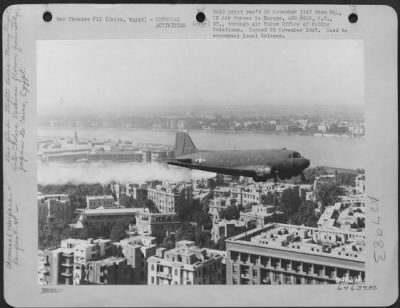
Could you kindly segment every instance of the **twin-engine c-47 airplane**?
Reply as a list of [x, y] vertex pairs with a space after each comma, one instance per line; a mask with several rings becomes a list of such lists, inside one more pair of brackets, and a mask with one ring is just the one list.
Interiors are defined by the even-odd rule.
[[310, 164], [309, 160], [301, 156], [298, 152], [285, 149], [246, 150], [203, 151], [198, 150], [188, 134], [183, 132], [176, 133], [175, 159], [166, 160], [168, 164], [187, 168], [200, 170], [229, 175], [252, 177], [256, 182], [265, 181], [272, 178], [276, 182], [278, 177], [280, 180], [292, 178], [290, 177], [301, 175], [304, 179], [303, 172]]

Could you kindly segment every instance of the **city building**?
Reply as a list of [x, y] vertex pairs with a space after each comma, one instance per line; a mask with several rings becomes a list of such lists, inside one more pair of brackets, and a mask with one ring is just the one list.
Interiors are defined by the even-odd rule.
[[61, 249], [70, 249], [73, 253], [73, 257], [74, 263], [86, 264], [90, 260], [96, 259], [103, 258], [112, 254], [112, 245], [111, 240], [101, 239], [95, 239], [90, 238], [86, 240], [82, 239], [77, 239], [70, 238], [61, 240]]
[[142, 157], [142, 161], [145, 162], [150, 163], [152, 160], [152, 154], [151, 150], [143, 150], [142, 153], [143, 151]]
[[222, 219], [224, 220], [214, 220], [212, 225], [211, 234], [211, 240], [215, 243], [219, 243], [217, 242], [221, 239], [225, 239], [243, 232], [246, 231], [247, 224], [245, 221], [241, 220], [228, 220]]
[[257, 204], [261, 203], [261, 199], [262, 191], [259, 185], [249, 185], [241, 190], [241, 201], [243, 206], [245, 206], [251, 204]]
[[277, 124], [275, 128], [276, 131], [279, 132], [287, 132], [288, 130], [288, 125], [286, 124]]
[[278, 217], [284, 214], [283, 212], [277, 211], [275, 206], [271, 205], [266, 205], [258, 204], [256, 205], [252, 205], [251, 209], [245, 210], [240, 212], [240, 219], [245, 222], [246, 226], [248, 227], [252, 224], [259, 228], [270, 222], [274, 220], [279, 219]]
[[122, 151], [117, 148], [112, 151], [107, 151], [109, 147], [103, 146], [102, 147], [103, 151], [98, 150], [96, 153], [89, 153], [87, 156], [88, 160], [95, 161], [102, 161], [109, 160], [107, 161], [130, 162], [141, 162], [143, 159], [143, 153], [140, 151], [126, 150]]
[[46, 150], [42, 149], [38, 154], [39, 158], [43, 161], [70, 161], [83, 160], [87, 160], [88, 156], [88, 155], [91, 151], [91, 147], [80, 147], [78, 148], [62, 148], [48, 149]]
[[156, 187], [147, 189], [148, 199], [153, 201], [158, 210], [163, 213], [175, 213], [175, 205], [179, 202], [191, 203], [193, 196], [193, 189], [191, 183], [168, 184], [167, 183], [163, 185], [156, 185]]
[[316, 196], [320, 185], [328, 184], [336, 182], [336, 178], [335, 174], [328, 174], [326, 175], [321, 175], [315, 178], [313, 185], [314, 199], [313, 201], [316, 201]]
[[38, 202], [38, 217], [40, 223], [47, 223], [68, 222], [70, 219], [72, 214], [69, 196], [65, 194], [38, 194], [37, 198]]
[[317, 130], [323, 133], [325, 133], [328, 129], [329, 128], [325, 125], [323, 124], [319, 124], [321, 125], [318, 125], [317, 129], [319, 129]]
[[178, 241], [174, 249], [168, 250], [165, 248], [157, 248], [155, 256], [148, 258], [148, 285], [176, 285], [221, 284], [223, 280], [222, 274], [223, 270], [223, 266], [224, 252], [218, 253], [214, 250], [204, 248], [200, 248], [194, 245], [193, 241]]
[[161, 162], [166, 160], [167, 158], [167, 151], [161, 150], [154, 150], [152, 151], [151, 152], [151, 161], [154, 162]]
[[120, 197], [120, 187], [119, 183], [114, 182], [110, 184], [110, 189], [112, 193], [116, 198], [118, 201]]
[[115, 207], [114, 201], [114, 197], [111, 195], [104, 195], [100, 196], [86, 196], [86, 201], [87, 207], [85, 208], [89, 209], [106, 208], [110, 208]]
[[112, 208], [104, 209], [98, 208], [96, 209], [86, 209], [82, 211], [78, 220], [75, 224], [69, 225], [74, 228], [83, 228], [87, 225], [88, 226], [97, 226], [102, 225], [106, 227], [112, 226], [116, 222], [121, 219], [128, 218], [134, 221], [136, 214], [144, 209], [138, 208]]
[[353, 196], [344, 196], [340, 197], [340, 201], [331, 206], [327, 206], [319, 219], [317, 224], [319, 228], [331, 229], [338, 230], [346, 230], [355, 232], [364, 231], [365, 227], [365, 199], [363, 195], [355, 195]]
[[365, 174], [360, 174], [359, 176], [358, 174], [355, 180], [356, 193], [361, 194], [365, 193]]
[[87, 284], [104, 285], [111, 284], [115, 285], [124, 284], [130, 284], [130, 271], [129, 266], [126, 259], [122, 257], [111, 256], [106, 258], [98, 260], [91, 260], [84, 264], [75, 265], [73, 275], [73, 285]]
[[176, 129], [177, 127], [177, 120], [175, 119], [167, 119], [166, 122], [166, 128], [171, 129]]
[[236, 199], [228, 197], [216, 197], [214, 198], [209, 200], [209, 205], [208, 203], [209, 209], [209, 213], [213, 218], [213, 220], [217, 220], [220, 219], [220, 215], [221, 211], [226, 210], [229, 206], [234, 205], [236, 205]]
[[139, 204], [142, 204], [147, 198], [147, 189], [145, 185], [143, 185], [127, 183], [126, 186], [126, 194], [139, 202]]
[[164, 236], [168, 232], [174, 232], [178, 229], [182, 222], [178, 218], [176, 214], [172, 213], [151, 213], [148, 211], [144, 211], [137, 214], [136, 220], [136, 226], [138, 234], [152, 234], [158, 236]]
[[186, 120], [182, 119], [179, 119], [177, 122], [177, 127], [180, 131], [181, 130], [188, 128], [185, 126], [187, 126], [186, 124]]
[[[113, 243], [107, 239], [90, 239], [86, 240], [69, 238], [61, 241], [60, 247], [51, 249], [44, 250], [43, 260], [39, 269], [40, 284], [112, 284], [124, 284], [143, 283], [146, 279], [146, 267], [145, 258], [155, 253], [155, 238], [140, 238], [136, 237], [129, 242]], [[132, 257], [127, 253], [129, 260], [124, 255], [125, 250], [120, 247], [126, 248], [131, 243], [138, 253], [139, 258], [132, 263]], [[137, 272], [137, 281], [133, 273], [134, 271]]]
[[364, 282], [365, 276], [365, 236], [360, 233], [345, 231], [338, 231], [284, 224], [271, 223], [262, 228], [254, 229], [230, 238], [226, 240], [227, 260], [227, 284], [321, 284], [336, 283], [337, 278], [345, 279], [353, 278]]
[[63, 284], [68, 285], [73, 284], [73, 272], [74, 260], [73, 249], [69, 248], [56, 248], [52, 249], [48, 249], [44, 251], [44, 257], [45, 259], [42, 270], [42, 284], [47, 285]]
[[127, 263], [130, 267], [130, 279], [131, 283], [136, 284], [147, 284], [147, 259], [155, 254], [156, 250], [156, 238], [151, 236], [141, 235], [137, 235], [129, 238], [124, 239], [114, 245], [119, 251], [119, 255], [122, 255], [127, 261]]

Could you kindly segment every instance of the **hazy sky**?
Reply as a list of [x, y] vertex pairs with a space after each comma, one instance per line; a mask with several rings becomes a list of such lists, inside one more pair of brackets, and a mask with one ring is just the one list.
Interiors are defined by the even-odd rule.
[[345, 40], [316, 41], [308, 40], [110, 40], [97, 40], [95, 41], [38, 41], [38, 114], [55, 114], [75, 112], [89, 112], [94, 114], [98, 111], [132, 112], [153, 106], [166, 107], [176, 107], [183, 104], [188, 106], [198, 104], [253, 104], [363, 104], [364, 83], [363, 64], [363, 41]]

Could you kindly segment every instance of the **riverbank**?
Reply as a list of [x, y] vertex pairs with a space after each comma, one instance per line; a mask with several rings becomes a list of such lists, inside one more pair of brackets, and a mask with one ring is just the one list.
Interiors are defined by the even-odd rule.
[[[235, 134], [258, 134], [262, 135], [283, 136], [304, 136], [313, 137], [336, 138], [365, 138], [365, 136], [358, 135], [344, 134], [334, 134], [315, 132], [281, 132], [273, 131], [251, 130], [231, 130], [209, 129], [185, 129], [184, 131], [197, 133], [200, 132], [212, 133]], [[169, 132], [175, 133], [181, 130], [178, 129], [160, 128], [144, 128], [122, 127], [87, 127], [65, 126], [40, 126], [39, 129], [66, 129], [78, 131], [82, 129], [95, 130], [102, 129], [111, 130], [115, 130], [119, 129], [123, 130], [142, 131]]]

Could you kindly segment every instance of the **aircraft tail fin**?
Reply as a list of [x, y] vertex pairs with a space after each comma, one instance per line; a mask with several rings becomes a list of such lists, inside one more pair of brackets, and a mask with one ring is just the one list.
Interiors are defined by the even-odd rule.
[[187, 133], [183, 132], [177, 132], [176, 135], [175, 154], [177, 156], [185, 154], [189, 154], [197, 152], [197, 149], [193, 142], [191, 138]]

